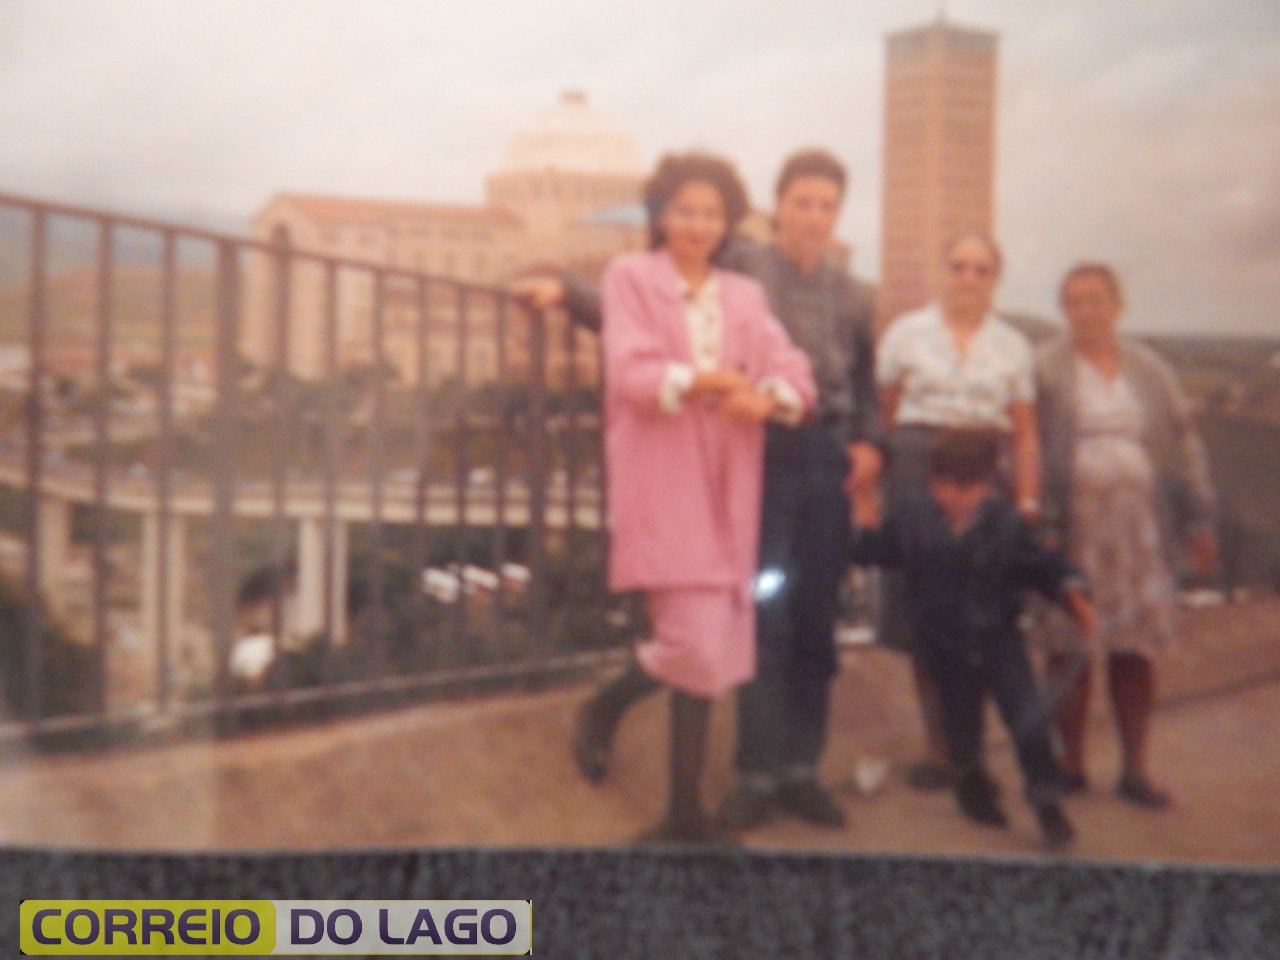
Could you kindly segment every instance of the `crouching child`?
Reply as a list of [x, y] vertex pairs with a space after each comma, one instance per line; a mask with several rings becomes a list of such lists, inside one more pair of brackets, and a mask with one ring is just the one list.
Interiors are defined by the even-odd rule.
[[950, 760], [958, 774], [953, 788], [961, 812], [978, 823], [1002, 827], [1008, 823], [983, 757], [984, 697], [991, 695], [1013, 740], [1029, 803], [1033, 806], [1046, 845], [1055, 850], [1069, 845], [1075, 833], [1061, 806], [1063, 779], [1051, 750], [1049, 706], [1037, 685], [1018, 623], [1026, 588], [1033, 588], [1067, 609], [1085, 635], [1093, 632], [1094, 614], [1082, 579], [1059, 554], [1043, 547], [1028, 524], [1001, 495], [996, 481], [1002, 438], [992, 430], [949, 430], [941, 433], [930, 457], [930, 493], [936, 510], [891, 517], [883, 524], [875, 494], [854, 495], [853, 562], [902, 568], [910, 595], [919, 601], [909, 612], [921, 644], [920, 655], [939, 689], [943, 726]]

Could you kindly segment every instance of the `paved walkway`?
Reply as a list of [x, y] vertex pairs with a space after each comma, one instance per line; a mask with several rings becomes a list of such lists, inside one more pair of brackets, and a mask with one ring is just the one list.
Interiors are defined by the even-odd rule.
[[[575, 707], [589, 689], [585, 685], [551, 692], [430, 705], [305, 728], [261, 732], [224, 741], [199, 741], [100, 753], [19, 757], [0, 765], [0, 843], [132, 850], [414, 848], [479, 844], [501, 846], [626, 844], [655, 817], [665, 785], [665, 703], [657, 697], [635, 709], [621, 731], [609, 781], [596, 788], [576, 776], [566, 746]], [[1183, 648], [1160, 664], [1162, 703], [1156, 718], [1153, 755], [1158, 776], [1176, 794], [1175, 808], [1158, 814], [1135, 809], [1110, 795], [1118, 761], [1109, 720], [1098, 702], [1089, 765], [1095, 789], [1068, 804], [1081, 835], [1071, 857], [1202, 861], [1275, 866], [1280, 863], [1280, 821], [1275, 815], [1280, 788], [1280, 599], [1192, 612]], [[1004, 783], [1013, 825], [1009, 831], [982, 830], [961, 819], [946, 795], [916, 793], [902, 784], [901, 769], [913, 756], [917, 735], [905, 664], [898, 657], [869, 647], [848, 649], [833, 707], [834, 731], [824, 773], [845, 799], [851, 823], [835, 833], [783, 821], [748, 836], [747, 846], [771, 849], [1014, 856], [1042, 855], [1006, 743], [993, 735], [993, 768]], [[716, 712], [707, 796], [718, 799], [731, 785], [732, 709], [723, 703]], [[870, 795], [857, 790], [856, 775], [879, 762], [889, 765], [885, 783]]]

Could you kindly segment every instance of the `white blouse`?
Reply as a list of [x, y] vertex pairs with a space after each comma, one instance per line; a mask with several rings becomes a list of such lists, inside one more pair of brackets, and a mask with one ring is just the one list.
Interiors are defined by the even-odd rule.
[[[678, 280], [684, 307], [684, 317], [691, 347], [693, 364], [674, 362], [668, 363], [666, 375], [660, 387], [659, 408], [673, 414], [680, 411], [684, 397], [691, 388], [697, 373], [715, 370], [722, 362], [724, 321], [721, 303], [721, 284], [718, 276], [714, 271], [695, 292], [682, 276]], [[771, 418], [788, 424], [799, 423], [803, 412], [803, 399], [785, 380], [770, 377], [760, 383], [759, 389], [773, 397], [779, 408]]]
[[900, 425], [921, 425], [951, 427], [994, 427], [1008, 431], [1012, 426], [1008, 413], [1010, 404], [1035, 400], [1033, 357], [1030, 345], [1020, 332], [987, 314], [961, 354], [937, 304], [899, 317], [889, 328], [877, 348], [876, 377], [880, 387], [901, 387], [895, 422]]
[[1104, 489], [1117, 483], [1131, 483], [1149, 490], [1154, 482], [1154, 469], [1142, 443], [1143, 419], [1142, 408], [1123, 372], [1112, 379], [1107, 378], [1094, 365], [1083, 358], [1076, 357], [1075, 390], [1077, 440], [1073, 467], [1075, 484], [1092, 489]]

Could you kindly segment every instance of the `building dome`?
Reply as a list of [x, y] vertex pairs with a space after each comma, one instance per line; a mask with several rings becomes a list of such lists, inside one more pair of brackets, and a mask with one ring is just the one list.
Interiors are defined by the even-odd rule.
[[642, 176], [646, 168], [642, 155], [631, 137], [603, 117], [590, 106], [582, 91], [567, 91], [556, 105], [545, 111], [531, 128], [520, 133], [509, 144], [500, 169], [502, 173], [553, 170], [603, 175]]

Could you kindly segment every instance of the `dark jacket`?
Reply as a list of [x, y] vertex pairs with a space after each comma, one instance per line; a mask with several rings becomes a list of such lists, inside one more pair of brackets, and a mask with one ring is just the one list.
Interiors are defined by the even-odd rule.
[[1018, 626], [1026, 589], [1034, 589], [1058, 604], [1065, 604], [1067, 590], [1084, 586], [1082, 578], [1058, 552], [1045, 549], [1024, 519], [1005, 501], [994, 496], [981, 503], [969, 528], [959, 535], [953, 534], [939, 507], [904, 513], [879, 528], [855, 528], [850, 551], [854, 562], [902, 568], [912, 604], [908, 611], [922, 654], [937, 651], [960, 653], [976, 665], [999, 653], [1002, 646], [1023, 642]]

